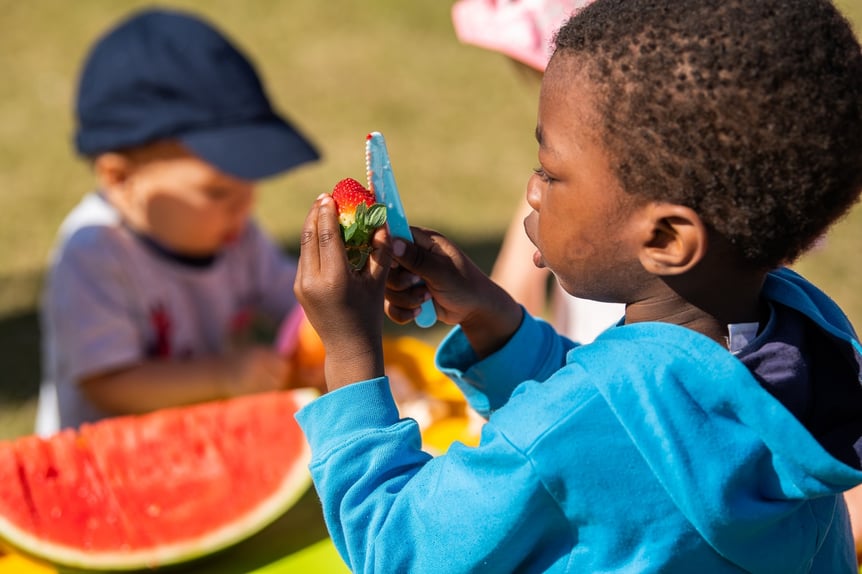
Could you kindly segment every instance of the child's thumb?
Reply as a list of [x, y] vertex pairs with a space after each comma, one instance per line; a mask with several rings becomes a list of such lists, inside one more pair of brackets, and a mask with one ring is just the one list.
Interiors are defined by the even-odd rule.
[[413, 241], [409, 241], [402, 238], [393, 238], [392, 251], [393, 259], [400, 265], [409, 271], [421, 276], [433, 271], [434, 259], [431, 255], [431, 249], [435, 246], [430, 234], [423, 232], [424, 231], [416, 227], [412, 228]]
[[392, 242], [392, 259], [402, 267], [412, 272], [416, 273], [420, 269], [425, 258], [421, 253], [421, 250], [417, 249], [414, 243], [405, 240], [401, 238], [395, 238]]
[[413, 242], [400, 238], [394, 238], [392, 245], [392, 252], [393, 260], [400, 266], [429, 284], [433, 284], [442, 279], [451, 271], [453, 253], [457, 251], [443, 236], [438, 233], [418, 228], [413, 228]]

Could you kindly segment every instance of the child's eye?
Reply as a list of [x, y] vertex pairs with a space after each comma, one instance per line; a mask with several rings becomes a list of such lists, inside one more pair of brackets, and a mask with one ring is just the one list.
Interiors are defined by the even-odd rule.
[[549, 183], [553, 181], [553, 178], [549, 176], [541, 166], [540, 166], [533, 169], [534, 174], [540, 178], [543, 183]]
[[231, 194], [229, 190], [222, 188], [208, 188], [205, 193], [207, 197], [211, 200], [216, 201], [221, 201], [225, 200], [229, 198]]

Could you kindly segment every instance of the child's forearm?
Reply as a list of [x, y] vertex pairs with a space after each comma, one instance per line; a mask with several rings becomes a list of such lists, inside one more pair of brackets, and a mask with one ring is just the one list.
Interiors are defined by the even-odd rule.
[[223, 358], [214, 357], [188, 361], [148, 361], [120, 370], [87, 378], [79, 382], [84, 394], [101, 410], [115, 415], [143, 413], [163, 408], [229, 397], [229, 378], [232, 371]]

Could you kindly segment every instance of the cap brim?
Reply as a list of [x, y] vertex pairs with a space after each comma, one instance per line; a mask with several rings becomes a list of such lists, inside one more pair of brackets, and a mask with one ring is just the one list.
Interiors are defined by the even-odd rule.
[[262, 122], [214, 128], [183, 135], [178, 138], [189, 150], [221, 171], [237, 178], [252, 181], [264, 179], [289, 170], [305, 163], [315, 161], [321, 157], [313, 145], [290, 125], [275, 118]]

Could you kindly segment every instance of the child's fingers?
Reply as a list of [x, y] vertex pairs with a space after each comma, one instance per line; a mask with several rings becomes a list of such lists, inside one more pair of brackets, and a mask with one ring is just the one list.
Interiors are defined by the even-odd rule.
[[404, 267], [397, 264], [393, 264], [394, 258], [390, 257], [389, 270], [386, 282], [384, 310], [391, 320], [399, 324], [405, 324], [413, 321], [419, 313], [421, 304], [428, 298], [428, 290], [421, 278]]
[[443, 236], [435, 232], [418, 228], [413, 228], [414, 243], [395, 238], [392, 245], [393, 259], [397, 264], [391, 273], [387, 287], [394, 290], [410, 289], [423, 282], [436, 298], [439, 294], [457, 286], [453, 282], [459, 282], [464, 259], [460, 251]]
[[419, 248], [414, 244], [403, 239], [397, 238], [393, 240], [392, 248], [393, 254], [393, 260], [404, 270], [421, 275], [426, 259], [424, 250]]
[[324, 292], [329, 286], [342, 284], [348, 265], [334, 203], [329, 194], [322, 194], [313, 204], [304, 222], [300, 240], [300, 254], [294, 286], [294, 291], [299, 301], [305, 305], [326, 296]]
[[372, 245], [373, 249], [369, 263], [370, 273], [375, 281], [384, 280], [389, 271], [392, 264], [392, 258], [389, 243], [390, 238], [385, 226], [377, 229], [372, 237]]
[[317, 231], [318, 253], [322, 271], [328, 269], [342, 271], [346, 265], [346, 255], [340, 225], [338, 221], [335, 203], [330, 194], [325, 194], [317, 199], [318, 208]]
[[446, 240], [438, 233], [420, 228], [412, 227], [413, 243], [399, 239], [394, 239], [392, 247], [394, 260], [401, 266], [417, 275], [424, 277], [433, 276], [443, 261], [450, 258], [443, 248]]
[[387, 288], [385, 292], [385, 298], [390, 304], [400, 308], [409, 309], [418, 309], [424, 301], [428, 298], [428, 290], [424, 284], [418, 284], [408, 289], [402, 290], [396, 290]]
[[313, 276], [319, 269], [320, 265], [319, 244], [317, 236], [320, 203], [322, 198], [321, 195], [312, 205], [304, 221], [300, 237], [300, 248], [299, 267], [298, 272], [305, 276]]
[[423, 280], [417, 275], [407, 270], [406, 268], [399, 265], [391, 266], [387, 277], [386, 286], [388, 290], [397, 291], [402, 291], [410, 289], [418, 285], [423, 284]]
[[409, 308], [400, 307], [391, 303], [387, 298], [384, 302], [384, 310], [387, 316], [394, 322], [398, 324], [406, 324], [414, 320], [419, 313], [420, 309], [419, 307]]

